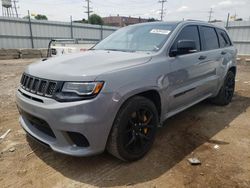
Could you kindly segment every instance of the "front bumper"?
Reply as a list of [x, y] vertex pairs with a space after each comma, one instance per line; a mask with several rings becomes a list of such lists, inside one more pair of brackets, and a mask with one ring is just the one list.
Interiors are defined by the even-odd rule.
[[[113, 123], [117, 109], [116, 110], [117, 102], [112, 99], [112, 94], [105, 93], [105, 94], [100, 93], [95, 99], [73, 102], [61, 103], [49, 98], [41, 97], [28, 92], [20, 88], [16, 95], [16, 102], [20, 112], [24, 112], [42, 120], [48, 124], [54, 135], [54, 137], [42, 131], [36, 126], [34, 126], [34, 122], [30, 122], [26, 116], [21, 114], [19, 120], [22, 127], [26, 132], [36, 139], [51, 147], [54, 151], [73, 156], [87, 156], [100, 153], [105, 150], [107, 139]], [[68, 132], [80, 133], [82, 135], [87, 139], [89, 146], [85, 147], [79, 147], [69, 138]], [[34, 98], [40, 101], [33, 100]]]

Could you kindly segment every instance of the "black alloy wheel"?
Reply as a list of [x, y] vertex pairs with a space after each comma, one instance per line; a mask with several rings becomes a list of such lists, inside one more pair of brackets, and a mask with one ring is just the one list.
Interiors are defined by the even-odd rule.
[[127, 161], [134, 161], [139, 159], [143, 157], [150, 149], [154, 141], [158, 123], [159, 123], [158, 116], [158, 112], [155, 105], [152, 101], [147, 98], [140, 96], [135, 96], [128, 100], [124, 104], [119, 111], [114, 122], [110, 135], [108, 140], [107, 149], [111, 154], [122, 160]]
[[129, 119], [127, 123], [127, 125], [124, 136], [124, 148], [130, 153], [137, 154], [145, 150], [145, 149], [149, 144], [153, 138], [154, 136], [155, 129], [155, 125], [153, 125], [153, 114], [149, 109], [145, 108], [141, 108], [131, 114]]
[[213, 98], [210, 99], [210, 101], [214, 104], [222, 106], [228, 105], [232, 100], [234, 94], [235, 88], [235, 74], [231, 71], [229, 71], [226, 76], [223, 84], [217, 96]]

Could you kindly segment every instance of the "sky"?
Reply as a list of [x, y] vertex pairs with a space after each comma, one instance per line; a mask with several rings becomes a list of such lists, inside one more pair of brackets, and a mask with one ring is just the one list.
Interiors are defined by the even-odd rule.
[[[204, 1], [200, 0], [169, 0], [165, 3], [164, 16], [164, 21], [169, 21], [187, 19], [192, 19], [208, 21], [210, 7], [213, 8], [212, 19], [222, 20], [226, 20], [229, 12], [232, 15], [237, 14], [237, 17], [246, 20], [250, 20], [250, 0], [208, 0]], [[19, 0], [18, 7], [19, 5], [18, 11], [21, 17], [27, 16], [27, 10], [30, 10], [31, 13], [48, 15], [47, 16], [49, 20], [60, 21], [69, 21], [71, 15], [74, 20], [79, 20], [87, 17], [85, 7], [87, 4], [85, 0]], [[160, 19], [159, 11], [162, 5], [156, 0], [103, 0], [92, 0], [91, 5], [93, 12], [103, 17], [112, 15], [129, 16], [145, 18], [154, 17], [152, 18]], [[2, 9], [0, 9], [0, 15], [2, 15]]]

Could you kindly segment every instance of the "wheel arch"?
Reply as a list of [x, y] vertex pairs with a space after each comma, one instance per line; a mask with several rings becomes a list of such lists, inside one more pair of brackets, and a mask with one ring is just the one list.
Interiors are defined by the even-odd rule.
[[162, 104], [161, 100], [161, 97], [158, 91], [156, 90], [150, 90], [146, 91], [139, 93], [133, 96], [142, 96], [150, 100], [154, 103], [158, 113], [159, 119], [161, 116], [162, 109], [161, 104]]
[[159, 122], [160, 121], [162, 110], [162, 99], [159, 91], [155, 88], [144, 88], [146, 89], [141, 89], [132, 91], [125, 95], [121, 101], [121, 103], [117, 112], [118, 113], [119, 111], [126, 102], [132, 98], [136, 96], [141, 96], [146, 98], [152, 101], [155, 105], [156, 106], [159, 118]]

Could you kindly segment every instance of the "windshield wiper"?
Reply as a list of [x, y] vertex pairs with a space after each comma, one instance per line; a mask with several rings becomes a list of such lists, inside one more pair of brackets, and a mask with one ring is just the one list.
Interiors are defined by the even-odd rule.
[[127, 52], [136, 52], [132, 50], [128, 50], [118, 49], [105, 49], [103, 50], [110, 51], [114, 51]]

